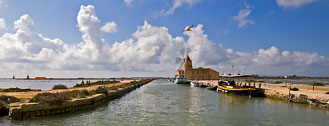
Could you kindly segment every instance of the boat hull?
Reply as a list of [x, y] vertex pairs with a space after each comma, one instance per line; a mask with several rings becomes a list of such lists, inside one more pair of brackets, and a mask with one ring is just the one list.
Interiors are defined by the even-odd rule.
[[189, 84], [190, 82], [183, 79], [177, 79], [173, 82], [176, 84]]
[[191, 83], [191, 87], [199, 87], [201, 85], [199, 83], [195, 82], [191, 82], [190, 85]]
[[236, 94], [247, 95], [251, 95], [255, 93], [256, 89], [254, 88], [231, 88], [220, 86], [218, 86], [217, 89], [217, 91], [230, 94]]
[[213, 86], [215, 87], [208, 87], [205, 89], [216, 91], [217, 90], [217, 86]]

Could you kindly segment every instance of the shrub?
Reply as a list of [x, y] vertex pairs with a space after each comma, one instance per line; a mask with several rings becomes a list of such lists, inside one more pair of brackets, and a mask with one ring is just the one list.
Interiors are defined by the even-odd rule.
[[315, 86], [324, 86], [324, 84], [317, 82], [312, 84]]
[[7, 106], [8, 104], [1, 100], [0, 101], [0, 116], [8, 115], [8, 110]]
[[71, 99], [72, 98], [84, 98], [89, 95], [90, 95], [88, 91], [86, 90], [72, 90], [74, 91], [69, 91], [64, 93], [65, 96]]
[[16, 88], [12, 88], [6, 89], [2, 92], [24, 92], [31, 91], [31, 89], [21, 89], [17, 87]]
[[0, 100], [8, 104], [11, 103], [17, 102], [21, 101], [17, 98], [12, 96], [1, 95], [0, 98]]
[[74, 86], [72, 87], [85, 87], [84, 81], [82, 79], [82, 81], [79, 85], [78, 83]]
[[52, 89], [52, 90], [61, 89], [67, 89], [67, 86], [62, 84], [57, 84], [59, 85], [54, 85]]
[[106, 96], [108, 94], [108, 90], [104, 87], [100, 87], [102, 86], [98, 87], [95, 91], [96, 94], [99, 94], [104, 93]]
[[77, 84], [73, 87], [86, 87], [94, 85], [100, 85], [109, 84], [118, 83], [121, 81], [100, 81], [94, 82], [86, 81], [86, 85], [83, 80], [80, 84]]
[[82, 90], [81, 93], [87, 96], [91, 94], [86, 90]]
[[295, 87], [290, 89], [292, 91], [299, 91], [299, 89]]
[[66, 101], [67, 100], [69, 100], [69, 98], [65, 95], [62, 93], [40, 93], [38, 94], [29, 101], [31, 102], [46, 103], [52, 105], [60, 105]]
[[280, 84], [284, 82], [281, 81], [275, 81], [274, 84]]

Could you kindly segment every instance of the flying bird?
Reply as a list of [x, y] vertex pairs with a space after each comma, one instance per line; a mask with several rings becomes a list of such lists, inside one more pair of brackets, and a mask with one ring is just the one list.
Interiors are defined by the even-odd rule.
[[195, 27], [192, 25], [190, 26], [189, 26], [182, 32], [188, 31], [192, 31], [191, 28]]

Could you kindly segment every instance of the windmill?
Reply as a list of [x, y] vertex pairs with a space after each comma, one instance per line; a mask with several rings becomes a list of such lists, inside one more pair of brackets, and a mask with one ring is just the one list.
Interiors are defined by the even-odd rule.
[[178, 70], [182, 69], [182, 65], [184, 64], [185, 56], [189, 54], [187, 53], [190, 53], [192, 51], [188, 48], [184, 49], [186, 48], [182, 48], [180, 51], [180, 57], [176, 57], [176, 63], [179, 64], [178, 69], [177, 67]]

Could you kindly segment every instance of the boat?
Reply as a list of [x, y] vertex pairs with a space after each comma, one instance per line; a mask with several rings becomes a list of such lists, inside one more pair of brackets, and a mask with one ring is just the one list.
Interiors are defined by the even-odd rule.
[[209, 84], [205, 84], [203, 83], [199, 85], [201, 86], [200, 87], [204, 88], [209, 87]]
[[212, 90], [216, 91], [217, 90], [217, 86], [213, 86], [213, 87], [210, 86], [205, 89]]
[[174, 82], [176, 84], [189, 84], [189, 80], [188, 82], [187, 79], [186, 80], [185, 75], [181, 74], [177, 75], [175, 75]]
[[197, 82], [194, 81], [190, 83], [191, 85], [191, 87], [199, 87], [201, 85]]
[[262, 95], [261, 90], [262, 89], [258, 89], [254, 86], [248, 85], [237, 85], [234, 80], [234, 77], [229, 77], [225, 79], [227, 80], [221, 81], [220, 81], [217, 87], [217, 91], [220, 92], [231, 94], [232, 94], [249, 95], [250, 97], [253, 96], [260, 96]]

